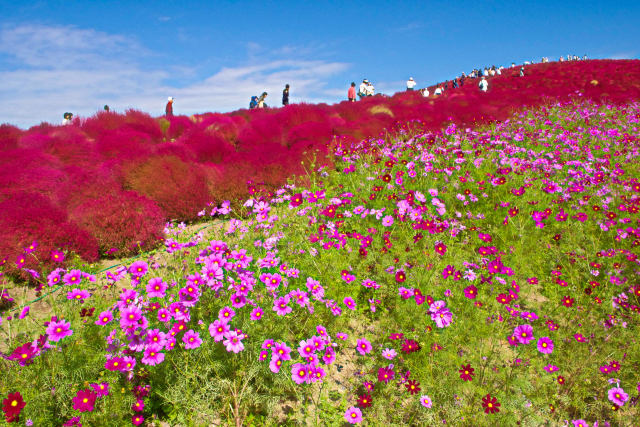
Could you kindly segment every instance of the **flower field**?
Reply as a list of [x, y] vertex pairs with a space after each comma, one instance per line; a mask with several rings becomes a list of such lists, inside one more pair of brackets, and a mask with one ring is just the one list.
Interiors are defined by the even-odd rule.
[[391, 97], [375, 96], [356, 103], [343, 102], [335, 105], [298, 104], [276, 109], [242, 110], [227, 114], [202, 114], [189, 117], [153, 118], [143, 112], [130, 110], [123, 114], [104, 112], [85, 118], [77, 118], [70, 126], [55, 126], [44, 123], [25, 131], [6, 124], [0, 127], [0, 259], [7, 257], [6, 271], [29, 279], [22, 269], [14, 269], [15, 261], [34, 240], [39, 241], [38, 261], [28, 256], [25, 267], [32, 269], [55, 267], [49, 256], [53, 250], [73, 251], [89, 263], [104, 257], [123, 257], [156, 247], [161, 241], [166, 220], [193, 221], [207, 202], [238, 201], [258, 190], [276, 190], [293, 175], [303, 175], [315, 165], [328, 164], [334, 142], [356, 142], [408, 122], [418, 120], [422, 129], [436, 131], [452, 121], [463, 127], [507, 118], [517, 109], [542, 105], [550, 100], [566, 100], [578, 91], [586, 98], [600, 102], [625, 102], [640, 99], [640, 63], [636, 60], [593, 60], [527, 66], [526, 77], [518, 77], [518, 68], [506, 69], [502, 75], [491, 78], [488, 94], [481, 93], [473, 79], [467, 79], [467, 84], [440, 97], [423, 98], [417, 93], [402, 92]]
[[[42, 182], [22, 176], [25, 192], [3, 193], [15, 206], [49, 214], [50, 235], [34, 236], [7, 265], [37, 283], [47, 294], [33, 303], [24, 285], [1, 291], [0, 392], [5, 422], [32, 425], [431, 425], [519, 425], [632, 426], [640, 416], [639, 274], [640, 219], [640, 106], [636, 79], [628, 93], [594, 91], [602, 82], [550, 98], [527, 98], [523, 87], [521, 105], [538, 105], [513, 111], [502, 105], [509, 92], [495, 80], [496, 99], [486, 101], [473, 86], [421, 105], [441, 108], [441, 118], [395, 126], [394, 131], [371, 137], [345, 132], [307, 159], [301, 150], [289, 166], [256, 168], [250, 197], [238, 190], [239, 203], [228, 203], [222, 196], [206, 208], [207, 221], [191, 227], [164, 219], [193, 207], [200, 211], [208, 199], [173, 200], [198, 184], [215, 192], [203, 163], [190, 162], [185, 143], [162, 142], [168, 132], [201, 132], [206, 118], [175, 118], [165, 130], [162, 121], [146, 118], [150, 130], [158, 124], [158, 141], [114, 145], [113, 162], [99, 166], [83, 155], [105, 130], [88, 130], [108, 119], [123, 123], [140, 113], [92, 117], [74, 127], [32, 129], [14, 137], [16, 152], [31, 153], [35, 163], [64, 156], [70, 163]], [[107, 268], [72, 257], [58, 242], [73, 237], [76, 245], [87, 245], [114, 216], [124, 232], [164, 235], [161, 247]], [[16, 146], [46, 132], [77, 134], [77, 144], [58, 144], [56, 155]], [[389, 109], [395, 121], [419, 100], [410, 93], [355, 104], [362, 112], [374, 104]], [[69, 175], [86, 173], [81, 187], [65, 187]], [[84, 198], [91, 190], [105, 199], [88, 199], [76, 206], [67, 197]], [[222, 161], [205, 166], [230, 172], [232, 168]], [[289, 108], [257, 113], [265, 118], [285, 113]], [[299, 106], [308, 115], [331, 107]], [[159, 176], [182, 177], [159, 186]], [[267, 139], [254, 148], [267, 156]], [[73, 213], [52, 207], [56, 198]], [[147, 224], [148, 217], [161, 224], [160, 232]], [[120, 192], [101, 192], [110, 181]], [[556, 64], [540, 64], [540, 76]], [[285, 181], [291, 171], [299, 173], [298, 180]], [[610, 66], [621, 61], [585, 61]], [[294, 169], [305, 158], [306, 171]], [[224, 116], [231, 121], [248, 112]], [[324, 126], [320, 119], [304, 127]], [[242, 151], [228, 149], [230, 159]], [[5, 135], [18, 131], [4, 126]]]

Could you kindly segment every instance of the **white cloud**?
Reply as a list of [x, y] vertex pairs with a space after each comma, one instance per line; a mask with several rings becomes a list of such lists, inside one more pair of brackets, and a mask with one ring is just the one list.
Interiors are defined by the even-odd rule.
[[611, 55], [606, 58], [607, 59], [617, 59], [615, 60], [624, 59], [635, 59], [637, 56], [637, 52], [620, 52]]
[[[149, 51], [134, 40], [121, 36], [69, 26], [22, 25], [0, 28], [0, 54], [10, 59], [0, 66], [0, 122], [26, 127], [45, 121], [52, 123], [61, 122], [63, 112], [70, 111], [77, 116], [90, 116], [107, 104], [117, 111], [134, 108], [156, 115], [162, 114], [167, 96], [175, 96], [174, 110], [176, 114], [188, 114], [210, 111], [228, 111], [247, 107], [251, 95], [269, 92], [268, 105], [280, 105], [280, 93], [285, 83], [291, 84], [291, 102], [331, 102], [343, 98], [334, 96], [347, 90], [326, 87], [327, 78], [347, 70], [349, 64], [313, 59], [284, 60], [279, 58], [305, 58], [313, 55], [289, 55], [296, 47], [284, 46], [273, 55], [265, 54], [257, 43], [247, 44], [247, 65], [223, 68], [209, 76], [193, 82], [194, 69], [178, 67], [168, 70], [144, 66], [144, 58], [154, 56], [154, 52]], [[183, 88], [167, 84], [170, 77], [178, 80], [182, 77], [190, 77], [191, 83]]]

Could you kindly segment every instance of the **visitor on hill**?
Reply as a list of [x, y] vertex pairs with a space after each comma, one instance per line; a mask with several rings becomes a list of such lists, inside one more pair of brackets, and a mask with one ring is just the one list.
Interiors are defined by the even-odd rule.
[[522, 77], [524, 77], [525, 73], [524, 75], [524, 67], [521, 67], [520, 70], [519, 76]]
[[422, 93], [423, 97], [428, 97], [430, 96], [430, 92], [429, 92], [428, 88], [424, 88], [423, 90], [422, 88]]
[[441, 95], [442, 94], [442, 90], [440, 86], [436, 86], [436, 89], [434, 91], [434, 95], [437, 96]]
[[63, 125], [67, 125], [71, 124], [73, 116], [73, 114], [69, 112], [65, 112], [63, 115], [63, 119], [62, 123]]
[[489, 76], [489, 72], [487, 68], [485, 67], [483, 71], [483, 76], [485, 76], [485, 77]]
[[460, 87], [464, 86], [464, 82], [466, 77], [463, 72], [463, 75], [461, 76], [459, 85]]
[[456, 78], [454, 78], [452, 82], [452, 89], [454, 89], [458, 88], [458, 79]]
[[488, 83], [486, 79], [487, 78], [483, 76], [481, 80], [478, 85], [481, 91], [486, 92], [487, 92], [488, 88]]
[[366, 96], [369, 97], [373, 96], [375, 94], [375, 90], [373, 85], [371, 82], [367, 82], [366, 88], [365, 91]]
[[108, 105], [104, 105], [103, 109], [105, 110], [103, 111], [109, 112], [110, 110], [109, 106]]
[[359, 87], [358, 95], [360, 99], [364, 98], [366, 95], [368, 81], [367, 79], [363, 79], [363, 80]]
[[414, 81], [413, 77], [410, 77], [408, 81], [406, 83], [407, 91], [413, 91], [415, 86], [416, 86], [416, 82]]
[[173, 97], [168, 97], [168, 101], [165, 108], [165, 115], [168, 117], [173, 116], [173, 101], [174, 101]]
[[564, 58], [562, 55], [559, 59], [559, 62], [564, 62]]
[[282, 105], [285, 106], [289, 104], [289, 93], [290, 85], [288, 84], [286, 84], [282, 95]]
[[253, 109], [257, 108], [258, 104], [258, 96], [251, 96], [250, 100], [249, 109]]
[[581, 59], [586, 60], [588, 59], [586, 54], [582, 56], [584, 57]]
[[349, 102], [355, 102], [356, 100], [356, 91], [355, 86], [356, 86], [355, 82], [352, 82], [348, 90], [348, 98]]
[[266, 91], [262, 93], [258, 100], [258, 103], [257, 108], [264, 108], [268, 107], [266, 103], [265, 104], [265, 100], [267, 96], [268, 95]]

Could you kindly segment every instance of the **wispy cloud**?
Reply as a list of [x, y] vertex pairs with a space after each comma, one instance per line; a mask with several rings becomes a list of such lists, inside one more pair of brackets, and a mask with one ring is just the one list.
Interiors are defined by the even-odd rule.
[[633, 59], [637, 58], [638, 54], [638, 52], [618, 52], [620, 53], [615, 53], [607, 57], [606, 59]]
[[[328, 78], [349, 68], [346, 63], [307, 59], [313, 56], [294, 46], [285, 46], [269, 54], [256, 43], [248, 44], [246, 63], [241, 66], [223, 68], [211, 75], [193, 80], [194, 70], [185, 66], [168, 70], [146, 66], [144, 59], [156, 55], [135, 40], [122, 36], [69, 26], [24, 25], [0, 28], [0, 54], [9, 59], [0, 65], [0, 122], [26, 127], [45, 121], [59, 123], [65, 110], [81, 116], [91, 115], [107, 103], [118, 112], [133, 107], [157, 115], [163, 112], [166, 96], [175, 96], [175, 113], [188, 114], [209, 111], [229, 111], [247, 106], [250, 96], [266, 91], [270, 94], [268, 104], [278, 105], [281, 89], [286, 82], [292, 85], [291, 100], [311, 102], [333, 101], [339, 89], [326, 87]], [[181, 77], [189, 77], [190, 84], [181, 88], [170, 84], [169, 80], [178, 82]]]

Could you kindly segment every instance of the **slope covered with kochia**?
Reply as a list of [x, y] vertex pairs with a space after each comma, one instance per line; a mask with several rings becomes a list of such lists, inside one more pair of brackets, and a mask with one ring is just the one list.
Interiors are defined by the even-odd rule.
[[[193, 220], [206, 203], [238, 198], [256, 190], [276, 188], [293, 175], [302, 173], [311, 166], [329, 162], [327, 156], [332, 140], [354, 141], [373, 136], [400, 123], [411, 121], [427, 130], [438, 130], [451, 121], [463, 127], [505, 119], [517, 109], [578, 96], [602, 102], [621, 103], [640, 99], [640, 60], [592, 60], [526, 66], [525, 77], [518, 77], [519, 68], [507, 69], [502, 75], [491, 78], [488, 93], [479, 92], [476, 80], [468, 79], [464, 86], [437, 97], [424, 98], [418, 93], [399, 93], [391, 97], [375, 96], [355, 103], [290, 105], [284, 108], [257, 110], [241, 110], [226, 114], [206, 113], [190, 117], [154, 118], [142, 112], [130, 110], [123, 114], [101, 112], [91, 117], [76, 120], [69, 126], [39, 125], [24, 131], [10, 125], [0, 125], [0, 259], [7, 257], [9, 265], [34, 241], [38, 241], [39, 261], [46, 260], [53, 249], [73, 250], [88, 261], [104, 255], [123, 255], [151, 247], [159, 241], [164, 223], [168, 219]], [[35, 267], [36, 261], [28, 256], [26, 261]]]

